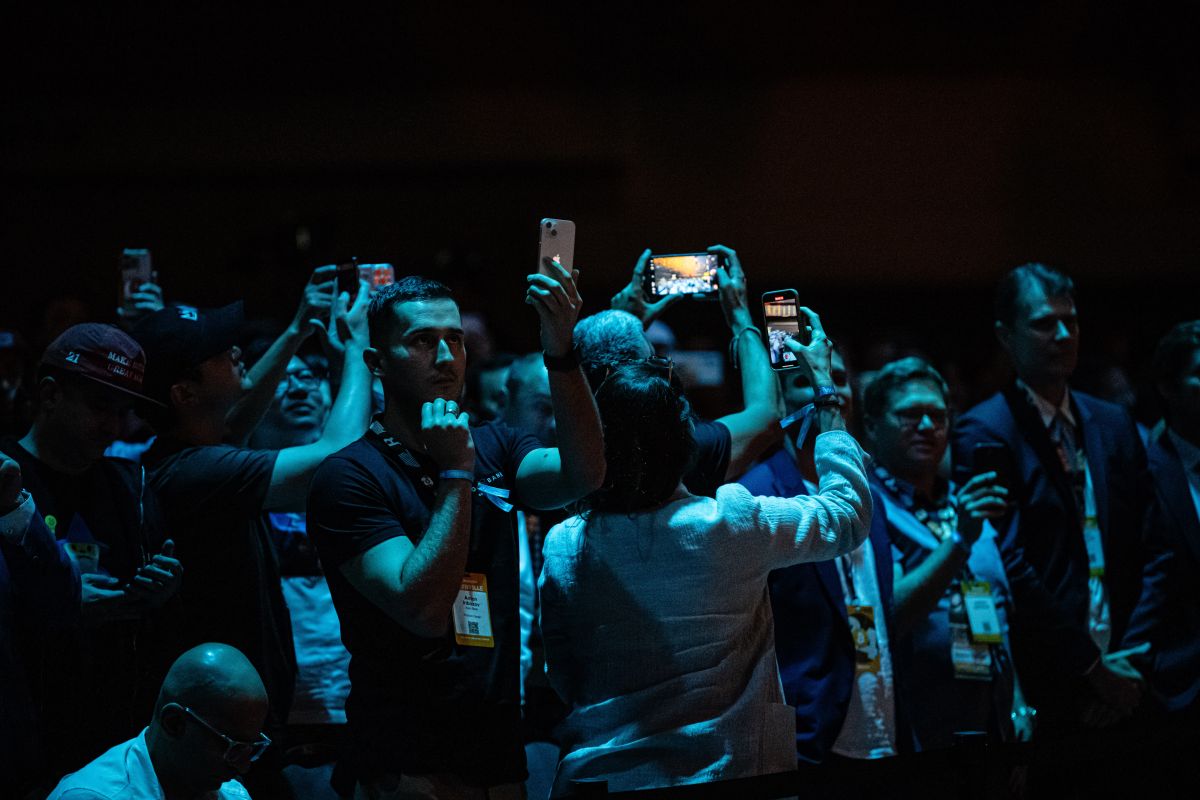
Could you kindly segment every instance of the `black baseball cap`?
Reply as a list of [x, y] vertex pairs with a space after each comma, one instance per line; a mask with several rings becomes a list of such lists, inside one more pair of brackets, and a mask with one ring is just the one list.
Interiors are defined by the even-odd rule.
[[72, 326], [59, 335], [45, 350], [40, 360], [40, 364], [96, 382], [140, 400], [161, 405], [158, 401], [143, 394], [147, 359], [143, 349], [133, 338], [114, 326], [96, 323], [84, 323]]
[[174, 303], [142, 319], [133, 327], [132, 335], [146, 351], [147, 366], [145, 386], [147, 394], [165, 404], [169, 402], [170, 387], [181, 377], [208, 359], [227, 351], [237, 344], [245, 321], [242, 300], [216, 309], [204, 309], [184, 304]]

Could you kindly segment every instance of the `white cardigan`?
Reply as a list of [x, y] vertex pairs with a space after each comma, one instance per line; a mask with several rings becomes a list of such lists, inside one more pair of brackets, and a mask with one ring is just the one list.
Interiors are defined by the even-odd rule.
[[785, 705], [775, 658], [773, 626], [765, 579], [771, 570], [802, 562], [825, 560], [849, 552], [866, 539], [870, 528], [871, 499], [860, 446], [845, 432], [825, 432], [816, 439], [815, 458], [820, 481], [818, 494], [793, 498], [756, 498], [738, 484], [722, 486], [713, 498], [690, 496], [653, 511], [631, 515], [607, 513], [569, 519], [551, 529], [544, 546], [545, 563], [540, 581], [542, 630], [549, 681], [571, 708], [558, 732], [563, 749], [553, 795], [567, 794], [574, 780], [605, 779], [613, 791], [728, 779], [793, 770], [796, 764], [794, 710]]

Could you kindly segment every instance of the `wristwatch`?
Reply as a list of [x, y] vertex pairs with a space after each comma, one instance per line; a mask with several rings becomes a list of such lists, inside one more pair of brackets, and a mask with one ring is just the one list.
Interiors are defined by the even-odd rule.
[[569, 352], [562, 356], [552, 356], [543, 350], [543, 361], [548, 371], [557, 372], [568, 372], [577, 368], [580, 364], [579, 351], [579, 344], [574, 344]]

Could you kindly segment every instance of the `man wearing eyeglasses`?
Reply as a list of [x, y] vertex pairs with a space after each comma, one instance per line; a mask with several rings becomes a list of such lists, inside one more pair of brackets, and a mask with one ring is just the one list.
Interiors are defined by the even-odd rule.
[[78, 771], [63, 778], [47, 800], [110, 800], [114, 798], [164, 797], [173, 800], [245, 800], [251, 796], [235, 777], [246, 773], [272, 742], [261, 732], [268, 710], [267, 692], [256, 670], [238, 650], [227, 645], [207, 643], [187, 651], [175, 661], [164, 680], [151, 724], [134, 738], [114, 747]]

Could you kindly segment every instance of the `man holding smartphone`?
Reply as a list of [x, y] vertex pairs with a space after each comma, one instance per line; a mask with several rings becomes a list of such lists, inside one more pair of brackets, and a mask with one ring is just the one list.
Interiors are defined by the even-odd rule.
[[35, 677], [35, 692], [42, 712], [53, 769], [62, 772], [77, 768], [134, 732], [159, 676], [149, 654], [171, 625], [172, 611], [163, 607], [179, 588], [183, 570], [166, 535], [157, 496], [147, 484], [143, 469], [130, 462], [104, 456], [129, 408], [152, 403], [142, 392], [146, 358], [140, 345], [114, 326], [86, 323], [70, 327], [45, 349], [36, 376], [37, 412], [30, 430], [21, 438], [4, 438], [0, 448], [20, 465], [23, 481], [45, 526], [64, 546], [82, 577], [81, 627], [61, 636], [48, 632], [41, 638], [38, 662], [46, 665]]
[[382, 289], [371, 302], [371, 345], [364, 357], [384, 386], [385, 406], [364, 437], [328, 459], [316, 473], [309, 495], [308, 528], [317, 545], [351, 655], [351, 691], [347, 706], [359, 797], [514, 798], [523, 796], [526, 767], [520, 732], [518, 557], [512, 511], [514, 504], [541, 509], [561, 507], [598, 489], [604, 478], [603, 437], [596, 408], [571, 343], [581, 302], [572, 273], [549, 261], [545, 274], [530, 275], [526, 302], [534, 306], [541, 320], [541, 340], [555, 413], [558, 447], [544, 448], [535, 438], [493, 421], [471, 429], [459, 406], [466, 360], [461, 316], [447, 286], [412, 275]]
[[[370, 377], [361, 355], [366, 346], [367, 287], [361, 284], [356, 296], [334, 295], [333, 268], [319, 268], [311, 275], [293, 320], [248, 373], [242, 364], [239, 342], [243, 321], [241, 302], [210, 310], [176, 303], [142, 320], [133, 332], [148, 353], [147, 385], [149, 393], [166, 407], [151, 419], [159, 436], [144, 460], [189, 574], [181, 593], [182, 615], [170, 653], [207, 641], [225, 641], [241, 650], [260, 673], [271, 701], [267, 734], [278, 743], [291, 702], [297, 668], [289, 616], [282, 594], [278, 561], [264, 518], [267, 511], [303, 511], [308, 483], [322, 459], [362, 434], [369, 416]], [[249, 449], [244, 444], [270, 406], [292, 356], [315, 328], [312, 321], [329, 308], [329, 325], [343, 333], [344, 368], [338, 394], [321, 435], [311, 443], [274, 450]], [[282, 747], [273, 747], [247, 776], [247, 785], [268, 795], [281, 784]]]

